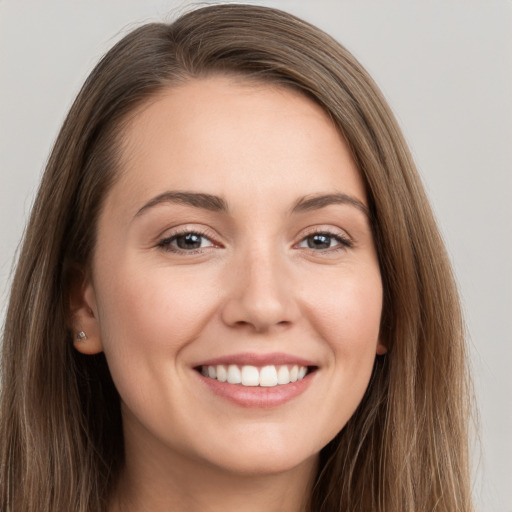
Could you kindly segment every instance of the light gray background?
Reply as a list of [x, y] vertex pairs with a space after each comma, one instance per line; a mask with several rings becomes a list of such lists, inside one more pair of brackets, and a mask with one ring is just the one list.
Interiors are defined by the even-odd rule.
[[[376, 79], [397, 115], [415, 157], [444, 234], [460, 285], [470, 335], [471, 355], [480, 414], [480, 448], [475, 448], [475, 495], [479, 512], [512, 512], [512, 239], [510, 230], [512, 218], [512, 6], [511, 0], [308, 0], [263, 0], [255, 3], [280, 7], [300, 16], [329, 32], [356, 55]], [[98, 58], [125, 32], [144, 21], [165, 19], [190, 5], [188, 1], [85, 0], [0, 0], [0, 318], [5, 307], [12, 262], [50, 147], [78, 89]]]

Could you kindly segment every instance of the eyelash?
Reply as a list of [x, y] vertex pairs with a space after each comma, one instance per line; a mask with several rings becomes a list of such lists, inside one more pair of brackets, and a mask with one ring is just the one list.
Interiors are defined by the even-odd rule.
[[195, 254], [203, 252], [205, 248], [199, 248], [191, 250], [187, 250], [181, 249], [177, 247], [172, 246], [171, 243], [181, 237], [188, 235], [195, 235], [201, 238], [204, 238], [211, 242], [214, 245], [216, 245], [208, 234], [199, 230], [185, 229], [174, 233], [170, 236], [165, 238], [158, 243], [158, 247], [162, 248], [164, 251], [176, 253], [181, 254]]
[[346, 236], [339, 233], [335, 233], [328, 230], [324, 230], [318, 229], [308, 233], [300, 240], [299, 245], [305, 241], [309, 238], [319, 235], [323, 235], [338, 242], [338, 245], [333, 248], [330, 247], [326, 249], [318, 250], [313, 249], [308, 247], [308, 249], [316, 253], [327, 253], [331, 254], [337, 252], [341, 250], [346, 250], [353, 247], [353, 242]]
[[[207, 239], [214, 247], [216, 244], [207, 233], [196, 230], [191, 230], [185, 229], [172, 234], [172, 235], [161, 240], [157, 245], [159, 247], [165, 251], [180, 254], [186, 254], [188, 255], [201, 253], [207, 248], [199, 248], [191, 250], [186, 250], [172, 246], [171, 243], [182, 237], [189, 235], [193, 235]], [[342, 235], [325, 230], [316, 230], [309, 233], [300, 240], [299, 244], [316, 235], [323, 235], [330, 239], [334, 239], [339, 245], [333, 248], [322, 249], [318, 251], [312, 248], [307, 248], [316, 253], [330, 253], [330, 254], [353, 247], [353, 243], [349, 238]]]

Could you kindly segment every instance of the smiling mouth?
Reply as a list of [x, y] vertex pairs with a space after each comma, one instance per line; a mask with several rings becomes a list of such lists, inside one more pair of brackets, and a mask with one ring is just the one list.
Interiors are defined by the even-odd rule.
[[315, 371], [316, 367], [312, 366], [290, 365], [266, 365], [261, 367], [250, 365], [245, 365], [241, 366], [233, 364], [227, 365], [220, 364], [216, 365], [204, 365], [196, 368], [203, 376], [220, 382], [248, 387], [272, 387], [285, 385], [297, 382], [303, 380], [305, 376]]

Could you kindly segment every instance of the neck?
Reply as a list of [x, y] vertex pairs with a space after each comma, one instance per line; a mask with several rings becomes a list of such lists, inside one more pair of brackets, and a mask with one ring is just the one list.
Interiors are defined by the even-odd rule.
[[240, 474], [181, 454], [173, 450], [153, 450], [143, 442], [131, 447], [129, 442], [126, 446], [125, 465], [112, 498], [110, 512], [235, 512], [242, 510], [248, 512], [307, 512], [319, 458], [315, 455], [297, 466], [284, 471], [270, 473], [258, 472]]
[[191, 463], [178, 465], [174, 468], [167, 467], [164, 472], [160, 466], [150, 464], [136, 469], [127, 465], [121, 475], [117, 489], [112, 502], [112, 512], [194, 512], [198, 511], [219, 512], [241, 511], [248, 512], [307, 512], [316, 468], [316, 459], [285, 472], [267, 475], [240, 475], [213, 468]]

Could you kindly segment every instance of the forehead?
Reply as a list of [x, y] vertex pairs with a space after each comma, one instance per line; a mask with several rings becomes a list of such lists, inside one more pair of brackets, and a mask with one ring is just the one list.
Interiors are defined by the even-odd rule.
[[365, 189], [356, 166], [344, 140], [329, 117], [320, 106], [299, 92], [285, 87], [251, 82], [225, 75], [193, 80], [161, 91], [145, 103], [135, 112], [124, 129], [120, 165], [120, 178], [107, 199], [108, 203], [115, 200], [134, 210], [146, 200], [167, 190], [187, 190], [232, 197], [228, 200], [262, 197], [268, 198], [274, 191], [283, 203], [297, 196], [320, 192], [349, 192], [365, 203]]

